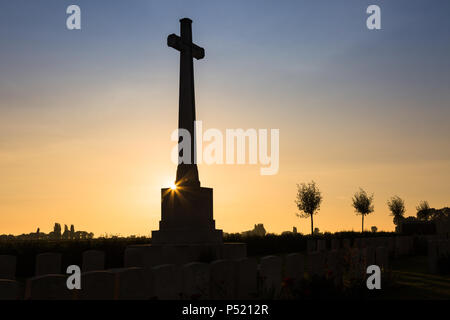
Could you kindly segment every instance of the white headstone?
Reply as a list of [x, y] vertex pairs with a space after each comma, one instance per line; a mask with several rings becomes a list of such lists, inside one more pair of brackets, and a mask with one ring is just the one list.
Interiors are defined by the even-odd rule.
[[334, 278], [340, 276], [340, 270], [338, 270], [338, 251], [336, 250], [332, 250], [327, 252], [326, 257], [326, 268], [325, 273], [328, 278]]
[[428, 268], [430, 273], [435, 274], [436, 274], [438, 270], [437, 269], [438, 253], [437, 242], [433, 240], [429, 240], [428, 243]]
[[145, 300], [150, 299], [150, 289], [148, 284], [148, 278], [144, 268], [133, 267], [129, 268], [123, 268], [119, 269], [107, 270], [116, 274], [117, 294], [117, 299], [122, 300]]
[[388, 268], [389, 264], [389, 254], [387, 248], [383, 247], [377, 247], [376, 250], [376, 262], [375, 264], [379, 266], [382, 270], [386, 270]]
[[236, 279], [234, 273], [234, 264], [232, 260], [215, 260], [210, 265], [210, 298], [215, 300], [218, 299], [222, 300], [225, 299], [234, 299], [235, 289], [235, 283]]
[[236, 286], [235, 287], [236, 291], [235, 295], [236, 299], [242, 300], [256, 298], [257, 292], [257, 263], [255, 259], [247, 258], [234, 261], [235, 265], [235, 275], [236, 279], [235, 282]]
[[395, 248], [396, 256], [402, 256], [411, 254], [413, 251], [413, 238], [409, 236], [399, 236], [395, 238]]
[[326, 240], [320, 239], [318, 240], [317, 241], [317, 251], [321, 251], [322, 252], [326, 251]]
[[74, 293], [68, 289], [66, 284], [67, 276], [63, 275], [52, 274], [48, 275], [39, 276], [28, 279], [27, 283], [27, 287], [25, 297], [26, 299], [37, 300], [70, 300], [74, 298]]
[[316, 251], [317, 247], [316, 249], [316, 240], [314, 239], [308, 239], [307, 242], [307, 253], [313, 252]]
[[89, 271], [91, 272], [81, 273], [81, 290], [77, 290], [76, 292], [80, 300], [112, 300], [117, 297], [116, 290], [116, 277], [113, 272], [105, 271]]
[[326, 262], [324, 253], [320, 252], [314, 252], [307, 255], [306, 268], [307, 272], [309, 275], [313, 275], [324, 276], [325, 274], [325, 264]]
[[41, 253], [43, 254], [38, 254], [36, 258], [36, 273], [35, 271], [36, 276], [54, 274], [60, 274], [61, 272], [61, 254], [57, 253]]
[[156, 266], [152, 268], [152, 283], [153, 287], [152, 292], [154, 296], [159, 300], [176, 300], [181, 298], [181, 279], [179, 267], [175, 265], [171, 264], [162, 265]]
[[343, 239], [342, 243], [342, 247], [345, 249], [347, 249], [351, 247], [351, 243], [350, 239]]
[[6, 279], [13, 280], [15, 279], [16, 267], [16, 258], [15, 256], [7, 255], [0, 255], [0, 279]]
[[164, 246], [140, 245], [131, 245], [126, 248], [124, 255], [124, 267], [140, 267], [149, 268], [166, 263], [163, 258], [163, 252]]
[[294, 280], [299, 280], [303, 279], [304, 275], [305, 267], [305, 256], [299, 253], [293, 253], [285, 256], [285, 272], [284, 274], [285, 278], [289, 278]]
[[375, 250], [374, 248], [369, 246], [370, 247], [366, 247], [360, 250], [361, 253], [362, 267], [365, 268], [370, 265], [376, 264], [375, 263]]
[[104, 270], [105, 266], [105, 255], [103, 251], [93, 250], [89, 250], [84, 252], [83, 251], [82, 266], [82, 272], [96, 271], [103, 270]]
[[0, 279], [0, 301], [3, 300], [17, 300], [21, 298], [21, 287], [19, 283], [13, 280], [5, 279]]
[[331, 241], [331, 250], [339, 250], [340, 248], [340, 239], [333, 238]]
[[260, 259], [260, 279], [261, 277], [264, 293], [262, 294], [267, 295], [265, 294], [273, 295], [273, 298], [277, 297], [280, 291], [282, 282], [282, 271], [281, 266], [282, 268], [281, 258], [276, 256], [267, 256]]
[[350, 250], [350, 272], [353, 274], [351, 275], [358, 278], [358, 280], [361, 276], [365, 275], [366, 271], [363, 266], [361, 262], [361, 252], [358, 248], [354, 248]]
[[210, 295], [210, 267], [208, 264], [196, 262], [192, 262], [185, 265], [181, 267], [182, 279], [182, 298], [189, 300], [202, 300], [209, 299]]

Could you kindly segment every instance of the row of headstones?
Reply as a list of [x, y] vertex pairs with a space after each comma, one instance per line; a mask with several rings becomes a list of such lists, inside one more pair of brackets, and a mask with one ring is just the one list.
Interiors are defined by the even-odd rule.
[[[43, 253], [36, 256], [35, 272], [35, 276], [38, 276], [50, 274], [61, 274], [62, 256], [60, 253]], [[85, 272], [99, 270], [103, 270], [105, 267], [105, 255], [103, 251], [93, 250], [89, 250], [82, 253], [82, 271]], [[0, 279], [5, 279], [14, 280], [16, 272], [16, 257], [11, 255], [0, 255]]]
[[[390, 255], [400, 256], [412, 254], [413, 252], [413, 237], [409, 236], [398, 236], [394, 237], [383, 237], [361, 238], [355, 238], [352, 243], [351, 239], [339, 239], [335, 238], [331, 239], [329, 250], [336, 250], [352, 248], [364, 249], [365, 248], [372, 248], [383, 247], [387, 248]], [[307, 242], [307, 251], [308, 253], [317, 251], [322, 252], [327, 250], [327, 243], [325, 239], [309, 239]]]
[[[306, 255], [295, 253], [287, 255], [282, 258], [277, 256], [268, 256], [261, 259], [258, 265], [255, 259], [248, 258], [237, 260], [218, 260], [209, 264], [194, 262], [180, 266], [169, 264], [156, 266], [152, 268], [142, 268], [136, 267], [83, 272], [81, 276], [81, 290], [68, 290], [66, 285], [67, 275], [53, 274], [43, 275], [28, 279], [24, 288], [17, 282], [13, 280], [0, 280], [0, 299], [14, 299], [18, 298], [33, 299], [162, 299], [249, 299], [261, 297], [264, 293], [272, 292], [274, 298], [280, 292], [283, 278], [295, 280], [303, 279], [305, 274], [324, 276], [330, 274], [337, 278], [340, 273], [338, 260], [343, 251], [333, 250], [325, 252], [313, 252]], [[358, 249], [353, 247], [351, 258], [355, 265], [369, 265], [375, 263], [384, 268], [388, 267], [388, 253], [386, 248], [380, 246], [374, 250], [370, 248]]]
[[438, 260], [443, 257], [449, 257], [450, 255], [450, 240], [446, 239], [446, 240], [441, 239], [443, 240], [429, 240], [428, 243], [428, 264], [429, 272], [434, 274], [438, 273]]
[[[28, 280], [25, 284], [15, 281], [16, 275], [16, 266], [17, 260], [15, 256], [9, 255], [0, 255], [0, 300], [9, 299], [17, 299], [25, 297], [28, 292], [41, 292], [43, 288], [48, 287], [48, 294], [44, 293], [38, 295], [45, 299], [46, 297], [50, 299], [53, 291], [58, 293], [63, 298], [67, 296], [67, 292], [60, 292], [58, 288], [67, 288], [66, 281], [66, 276], [61, 275], [61, 265], [62, 256], [58, 253], [44, 253], [36, 255], [35, 277]], [[86, 272], [97, 270], [103, 270], [105, 258], [104, 252], [95, 250], [91, 250], [83, 252], [82, 270]]]

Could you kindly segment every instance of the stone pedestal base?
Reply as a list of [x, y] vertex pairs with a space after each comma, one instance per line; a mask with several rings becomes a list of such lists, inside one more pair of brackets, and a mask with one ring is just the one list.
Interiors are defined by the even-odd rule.
[[180, 265], [192, 262], [203, 262], [208, 263], [215, 260], [224, 259], [236, 260], [246, 257], [246, 244], [242, 243], [227, 243], [218, 245], [208, 244], [199, 244], [159, 245], [131, 245], [126, 248], [124, 258], [124, 263], [125, 267], [151, 267], [164, 264], [175, 264]]
[[215, 222], [213, 218], [213, 189], [194, 186], [183, 186], [174, 190], [166, 188], [161, 190], [161, 219], [158, 231], [152, 231], [152, 245], [181, 244], [198, 244], [217, 245], [222, 244], [222, 230], [215, 229]]

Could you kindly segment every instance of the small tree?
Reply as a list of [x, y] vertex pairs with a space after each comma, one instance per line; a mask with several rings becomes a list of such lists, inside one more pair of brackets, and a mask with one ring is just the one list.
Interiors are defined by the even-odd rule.
[[432, 211], [427, 201], [421, 201], [417, 207], [416, 206], [417, 213], [417, 217], [419, 220], [423, 220], [425, 221], [429, 220], [431, 215], [431, 211]]
[[352, 199], [352, 204], [357, 214], [362, 216], [362, 233], [364, 230], [364, 216], [369, 214], [373, 212], [374, 211], [374, 207], [373, 202], [374, 196], [373, 194], [369, 196], [367, 195], [366, 191], [361, 188], [358, 192], [356, 192]]
[[394, 216], [393, 221], [396, 226], [398, 226], [403, 219], [404, 219], [405, 207], [404, 201], [398, 196], [393, 196], [389, 201], [388, 199], [387, 204], [391, 212], [391, 216]]
[[301, 218], [306, 218], [310, 217], [311, 221], [311, 235], [314, 235], [314, 230], [313, 215], [317, 213], [320, 209], [320, 205], [322, 201], [322, 196], [314, 181], [310, 183], [306, 184], [305, 183], [297, 184], [297, 196], [296, 203], [300, 213], [296, 213], [297, 216]]

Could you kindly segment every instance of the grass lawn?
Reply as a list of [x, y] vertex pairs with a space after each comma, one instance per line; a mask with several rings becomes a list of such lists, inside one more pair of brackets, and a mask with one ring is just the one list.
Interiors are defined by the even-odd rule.
[[387, 290], [386, 295], [383, 295], [382, 299], [450, 299], [450, 276], [441, 276], [428, 273], [427, 258], [426, 256], [415, 256], [397, 259], [392, 261], [391, 265], [394, 281], [391, 287]]

